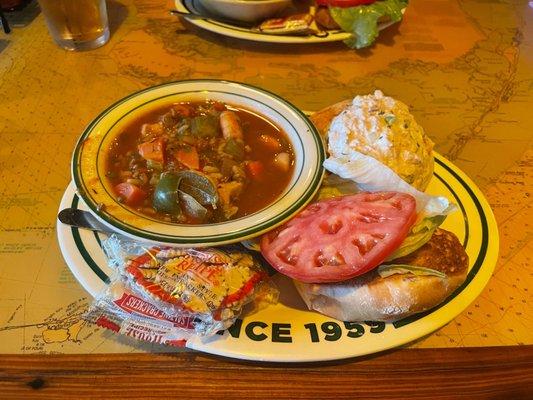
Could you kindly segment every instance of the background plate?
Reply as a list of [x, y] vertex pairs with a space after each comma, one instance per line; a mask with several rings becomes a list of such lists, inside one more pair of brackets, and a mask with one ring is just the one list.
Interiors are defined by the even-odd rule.
[[[427, 192], [445, 196], [458, 205], [460, 209], [448, 217], [442, 227], [455, 233], [463, 244], [470, 259], [469, 272], [465, 283], [456, 290], [446, 302], [432, 310], [394, 323], [345, 323], [307, 310], [289, 279], [277, 273], [273, 278], [281, 292], [279, 303], [251, 315], [245, 312], [232, 328], [220, 335], [207, 339], [195, 339], [187, 343], [187, 347], [209, 353], [249, 360], [295, 362], [333, 360], [359, 356], [377, 352], [405, 344], [429, 334], [447, 323], [459, 314], [479, 295], [491, 276], [496, 263], [499, 243], [497, 226], [491, 210], [485, 198], [473, 182], [455, 166], [441, 156], [436, 155], [434, 175]], [[105, 236], [67, 226], [57, 222], [58, 238], [62, 253], [70, 269], [86, 290], [94, 296], [105, 289], [107, 276], [111, 274], [100, 245]], [[73, 207], [87, 209], [75, 193], [74, 185], [70, 184], [63, 197], [60, 208]]]
[[[284, 35], [274, 35], [261, 33], [245, 27], [241, 27], [221, 22], [214, 19], [199, 19], [185, 18], [192, 24], [203, 29], [226, 36], [240, 39], [263, 42], [272, 43], [302, 44], [307, 43], [320, 43], [341, 41], [349, 38], [350, 34], [341, 30], [329, 31], [325, 32], [326, 36], [316, 36], [310, 35], [306, 36]], [[175, 0], [175, 6], [177, 10], [181, 12], [194, 13], [204, 15], [209, 14], [201, 4], [199, 0]], [[393, 22], [378, 24], [378, 29], [382, 30], [394, 24]]]

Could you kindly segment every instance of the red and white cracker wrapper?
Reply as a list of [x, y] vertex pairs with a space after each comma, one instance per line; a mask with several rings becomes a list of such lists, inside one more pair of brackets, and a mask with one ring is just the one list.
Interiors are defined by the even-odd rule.
[[312, 25], [313, 21], [313, 16], [310, 14], [296, 14], [286, 17], [269, 19], [261, 23], [258, 28], [260, 32], [269, 34], [278, 35], [290, 34], [297, 35], [308, 35], [316, 32]]
[[122, 239], [114, 235], [102, 243], [109, 262], [116, 272], [105, 292], [97, 298], [86, 316], [87, 320], [122, 334], [150, 342], [177, 345], [194, 335], [207, 337], [231, 326], [240, 315], [245, 304], [253, 302], [255, 308], [277, 302], [278, 292], [257, 260], [245, 249], [233, 247], [196, 249], [187, 249], [156, 246], [148, 247], [144, 244]]
[[114, 282], [109, 287], [104, 296], [96, 299], [88, 313], [85, 315], [85, 319], [100, 326], [121, 334], [143, 341], [180, 347], [185, 345], [186, 341], [195, 334], [194, 316], [185, 314], [175, 315], [169, 315], [153, 304], [147, 301], [126, 288], [121, 282]]

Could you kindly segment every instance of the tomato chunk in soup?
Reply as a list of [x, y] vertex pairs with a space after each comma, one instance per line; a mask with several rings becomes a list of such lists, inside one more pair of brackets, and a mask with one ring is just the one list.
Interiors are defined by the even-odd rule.
[[411, 195], [394, 192], [378, 192], [374, 193], [362, 193], [325, 200], [309, 205], [294, 218], [276, 229], [264, 235], [261, 240], [261, 252], [268, 262], [278, 271], [294, 279], [308, 283], [336, 282], [346, 280], [362, 274], [376, 267], [402, 243], [416, 219], [416, 201]]
[[286, 189], [293, 173], [294, 155], [292, 147], [284, 132], [268, 120], [248, 110], [213, 101], [178, 103], [159, 108], [140, 116], [126, 127], [107, 150], [106, 165], [106, 175], [118, 201], [150, 217], [169, 222], [194, 224], [219, 222], [246, 216], [259, 210], [271, 203]]

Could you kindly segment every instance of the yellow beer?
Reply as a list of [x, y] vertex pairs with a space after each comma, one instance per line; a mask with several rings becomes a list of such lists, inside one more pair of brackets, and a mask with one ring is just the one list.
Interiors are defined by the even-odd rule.
[[51, 35], [58, 45], [68, 50], [84, 50], [98, 47], [106, 43], [109, 37], [109, 33], [106, 6], [105, 0], [38, 0], [44, 15]]

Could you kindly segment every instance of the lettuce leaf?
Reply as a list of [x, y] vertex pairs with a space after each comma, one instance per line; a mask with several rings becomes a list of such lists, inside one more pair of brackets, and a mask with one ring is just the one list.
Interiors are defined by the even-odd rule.
[[323, 179], [322, 183], [315, 200], [322, 200], [340, 196], [358, 193], [360, 191], [356, 183], [350, 180], [347, 180], [340, 177], [338, 175], [326, 173]]
[[418, 190], [406, 182], [397, 174], [391, 169], [373, 157], [365, 155], [356, 151], [352, 151], [349, 156], [345, 155], [338, 157], [330, 157], [326, 159], [323, 165], [325, 169], [342, 178], [353, 181], [361, 191], [395, 191], [411, 194], [416, 200], [417, 204], [418, 222], [424, 218], [442, 214], [448, 214], [454, 210], [455, 206], [444, 197], [440, 196], [432, 196]]
[[402, 243], [387, 260], [398, 258], [410, 254], [428, 242], [437, 228], [441, 225], [447, 216], [458, 208], [444, 196], [433, 196], [418, 190], [406, 182], [390, 168], [374, 158], [352, 150], [351, 156], [329, 157], [323, 164], [326, 169], [344, 180], [350, 180], [360, 191], [396, 191], [410, 194], [416, 199], [417, 219], [406, 238]]
[[402, 257], [410, 254], [421, 247], [430, 240], [434, 232], [441, 224], [445, 220], [446, 216], [441, 214], [432, 217], [428, 217], [423, 219], [412, 227], [410, 232], [399, 247], [386, 259], [387, 261]]
[[329, 11], [332, 17], [343, 30], [353, 35], [343, 42], [351, 48], [355, 48], [359, 49], [371, 45], [379, 33], [378, 26], [378, 20], [382, 17], [388, 17], [392, 23], [402, 20], [402, 9], [407, 6], [407, 0], [382, 0], [369, 5], [365, 5], [354, 7], [343, 8], [337, 7], [330, 7]]
[[428, 268], [404, 264], [390, 264], [386, 265], [380, 265], [377, 269], [378, 274], [383, 278], [396, 274], [412, 274], [416, 276], [434, 276], [438, 277], [442, 279], [446, 279], [446, 274], [436, 270]]

